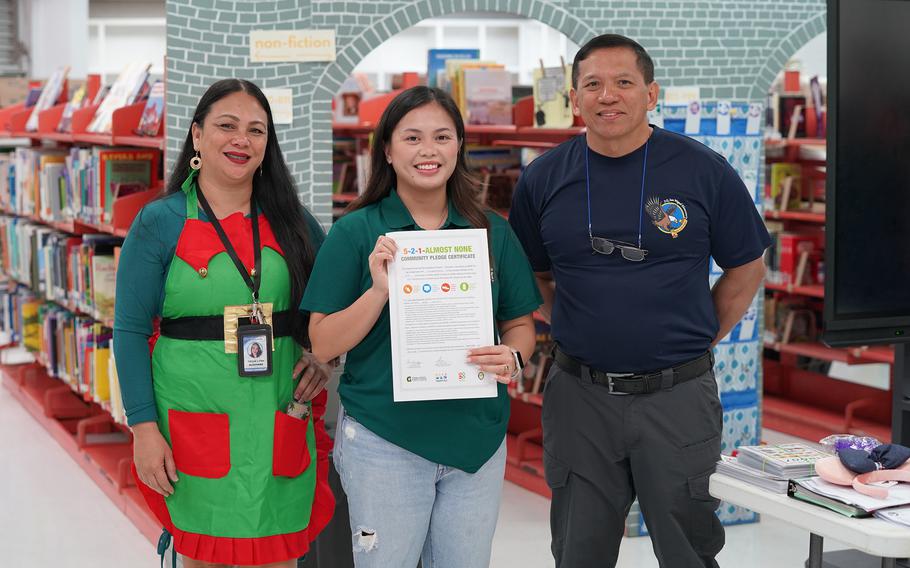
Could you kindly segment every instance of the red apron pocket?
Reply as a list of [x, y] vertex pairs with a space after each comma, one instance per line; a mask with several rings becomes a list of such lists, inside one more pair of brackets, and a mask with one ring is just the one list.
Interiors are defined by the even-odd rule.
[[296, 477], [302, 473], [309, 467], [311, 459], [307, 441], [307, 434], [309, 422], [309, 418], [303, 420], [290, 416], [283, 412], [277, 411], [275, 418], [273, 456], [273, 472], [274, 476]]
[[188, 475], [206, 478], [220, 478], [226, 476], [231, 469], [229, 415], [220, 413], [205, 413], [180, 411], [168, 409], [169, 428], [174, 459], [177, 470]]

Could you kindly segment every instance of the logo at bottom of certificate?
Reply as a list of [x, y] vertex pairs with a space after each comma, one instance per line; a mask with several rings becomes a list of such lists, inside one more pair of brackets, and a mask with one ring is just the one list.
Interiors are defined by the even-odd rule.
[[424, 376], [407, 376], [405, 380], [409, 383], [416, 382], [426, 382], [428, 377]]
[[435, 382], [437, 383], [441, 383], [448, 382], [448, 374], [445, 372], [438, 372], [435, 376]]
[[458, 381], [461, 382], [465, 381], [466, 377], [466, 373], [462, 371], [459, 371], [458, 374]]
[[485, 374], [483, 371], [479, 371], [477, 375], [478, 379], [478, 380], [482, 381], [484, 380]]

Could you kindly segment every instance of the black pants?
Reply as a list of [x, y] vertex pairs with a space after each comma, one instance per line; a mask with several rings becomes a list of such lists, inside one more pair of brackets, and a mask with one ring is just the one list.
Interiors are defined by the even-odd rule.
[[599, 568], [615, 565], [627, 515], [636, 494], [661, 568], [692, 568], [717, 567], [714, 558], [724, 545], [724, 530], [714, 513], [719, 502], [708, 494], [708, 480], [721, 453], [722, 411], [713, 372], [655, 393], [643, 395], [611, 395], [606, 388], [568, 373], [553, 364], [546, 384], [542, 419], [543, 423], [546, 479], [553, 493], [551, 507], [552, 551], [558, 568]]

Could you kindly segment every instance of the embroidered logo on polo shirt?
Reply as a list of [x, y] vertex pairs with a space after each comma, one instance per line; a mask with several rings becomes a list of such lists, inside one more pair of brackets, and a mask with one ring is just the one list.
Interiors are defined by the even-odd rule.
[[675, 239], [678, 235], [687, 225], [687, 213], [684, 205], [679, 201], [675, 199], [661, 199], [658, 197], [650, 197], [645, 206], [645, 211], [655, 227], [663, 233], [668, 234]]

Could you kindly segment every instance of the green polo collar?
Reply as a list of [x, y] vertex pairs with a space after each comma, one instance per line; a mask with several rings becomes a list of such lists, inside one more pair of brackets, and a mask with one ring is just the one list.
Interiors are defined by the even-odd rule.
[[[380, 211], [385, 222], [391, 229], [419, 228], [400, 198], [395, 189], [392, 189], [387, 197], [380, 202]], [[470, 228], [471, 224], [465, 219], [449, 198], [448, 203], [448, 214], [447, 219], [442, 228], [454, 227], [461, 228]]]

